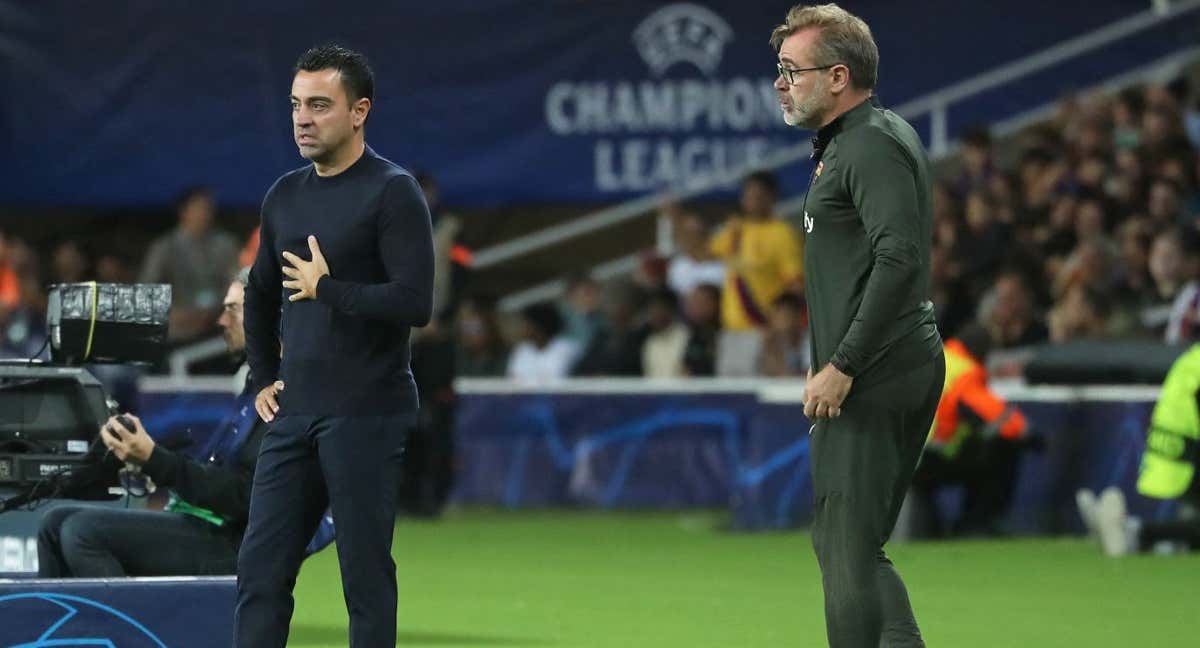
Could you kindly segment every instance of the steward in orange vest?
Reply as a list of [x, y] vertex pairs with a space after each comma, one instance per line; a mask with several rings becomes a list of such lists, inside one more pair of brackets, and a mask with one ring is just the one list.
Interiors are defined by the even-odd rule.
[[[917, 506], [916, 534], [921, 535], [1001, 535], [1000, 522], [1012, 501], [1021, 449], [1032, 446], [1037, 449], [1039, 439], [1028, 434], [1029, 425], [1022, 413], [989, 389], [987, 371], [983, 364], [991, 345], [989, 334], [981, 326], [969, 324], [955, 337], [945, 342], [946, 376], [943, 392], [922, 460], [914, 477], [913, 488]], [[965, 489], [961, 515], [953, 522], [940, 513], [936, 495], [947, 486], [961, 486]]]

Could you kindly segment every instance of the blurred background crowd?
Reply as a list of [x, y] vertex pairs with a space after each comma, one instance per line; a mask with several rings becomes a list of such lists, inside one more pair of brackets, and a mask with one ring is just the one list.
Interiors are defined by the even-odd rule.
[[[1168, 84], [1136, 84], [1121, 91], [1071, 95], [1059, 101], [1054, 117], [1000, 139], [981, 126], [963, 130], [959, 153], [942, 162], [935, 190], [932, 297], [945, 338], [973, 320], [986, 328], [997, 353], [991, 368], [1001, 375], [1018, 371], [1019, 364], [1004, 362], [1004, 350], [1084, 339], [1146, 338], [1179, 344], [1200, 338], [1200, 86], [1187, 74]], [[503, 313], [487, 273], [471, 270], [472, 220], [443, 205], [434, 175], [420, 173], [434, 220], [438, 258], [437, 321], [422, 337], [453, 344], [458, 375], [535, 381], [571, 376], [803, 376], [809, 367], [803, 275], [803, 239], [792, 218], [778, 215], [779, 181], [765, 170], [745, 176], [737, 204], [708, 204], [701, 210], [666, 200], [657, 217], [670, 228], [668, 245], [642, 252], [632, 275], [601, 281], [581, 269], [567, 276], [563, 297]], [[47, 288], [52, 284], [85, 281], [170, 283], [175, 291], [169, 332], [174, 346], [216, 335], [215, 321], [229, 276], [252, 260], [258, 242], [253, 213], [223, 214], [212, 190], [195, 186], [178, 196], [173, 217], [92, 219], [70, 237], [44, 231], [28, 240], [11, 230], [0, 235], [0, 349], [5, 357], [30, 357], [44, 347]], [[739, 276], [765, 311], [749, 317], [739, 305]]]

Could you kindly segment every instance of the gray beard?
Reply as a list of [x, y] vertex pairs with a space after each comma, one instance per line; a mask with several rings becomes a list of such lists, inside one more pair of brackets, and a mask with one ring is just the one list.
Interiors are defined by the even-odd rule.
[[818, 130], [821, 125], [821, 117], [810, 114], [805, 117], [794, 111], [786, 111], [783, 116], [785, 123], [789, 126], [809, 130]]
[[[809, 110], [802, 111], [800, 105], [795, 105], [792, 110], [783, 112], [785, 123], [791, 126], [809, 130], [816, 130], [821, 127], [823, 111], [821, 109], [819, 97], [812, 97], [805, 107]], [[812, 93], [819, 93], [825, 90], [824, 83], [813, 89]]]

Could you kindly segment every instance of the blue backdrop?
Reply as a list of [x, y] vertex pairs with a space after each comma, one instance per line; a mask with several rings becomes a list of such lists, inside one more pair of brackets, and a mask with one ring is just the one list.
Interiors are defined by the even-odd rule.
[[217, 578], [189, 578], [82, 580], [0, 580], [0, 641], [6, 646], [37, 648], [56, 646], [103, 646], [127, 648], [220, 648], [229, 646], [233, 632], [232, 619], [236, 595], [236, 580], [232, 577]]
[[[166, 202], [184, 185], [211, 184], [225, 203], [255, 206], [276, 176], [302, 164], [291, 141], [288, 99], [291, 66], [300, 51], [332, 39], [367, 52], [378, 77], [377, 101], [368, 124], [368, 138], [377, 151], [404, 165], [428, 169], [439, 175], [449, 202], [468, 207], [518, 202], [597, 202], [629, 197], [669, 183], [686, 183], [757, 158], [804, 135], [783, 128], [772, 93], [775, 57], [766, 40], [793, 0], [705, 0], [701, 2], [472, 0], [362, 2], [347, 6], [309, 0], [290, 2], [90, 2], [47, 0], [35, 3], [0, 2], [0, 149], [9, 162], [0, 178], [0, 204], [136, 205]], [[951, 0], [849, 0], [843, 4], [872, 25], [882, 53], [879, 93], [886, 104], [897, 104], [1148, 7], [1144, 0], [979, 3]], [[1109, 75], [1176, 49], [1192, 35], [1173, 26], [996, 94], [952, 114], [952, 131], [967, 121], [994, 119], [1045, 102], [1069, 87]], [[798, 189], [805, 176], [798, 172], [784, 179], [788, 191]]]
[[[582, 506], [609, 508], [729, 508], [734, 526], [747, 529], [784, 528], [808, 523], [812, 508], [808, 428], [801, 403], [762, 401], [754, 393], [630, 394], [467, 394], [461, 397], [457, 423], [458, 470], [455, 497], [463, 503], [511, 507]], [[1173, 504], [1137, 496], [1134, 487], [1152, 402], [1083, 401], [1079, 402], [1018, 402], [1034, 429], [1046, 439], [1045, 451], [1025, 454], [1019, 467], [1018, 484], [1008, 522], [1009, 529], [1021, 533], [1063, 533], [1081, 530], [1073, 493], [1082, 486], [1098, 491], [1112, 485], [1126, 490], [1133, 513], [1155, 519], [1171, 514]]]

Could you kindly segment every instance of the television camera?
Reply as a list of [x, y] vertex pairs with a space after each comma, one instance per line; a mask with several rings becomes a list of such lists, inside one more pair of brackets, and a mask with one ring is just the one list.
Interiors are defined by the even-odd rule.
[[100, 441], [98, 431], [109, 416], [117, 414], [117, 403], [108, 398], [101, 383], [82, 365], [92, 363], [148, 364], [160, 360], [165, 347], [172, 288], [164, 284], [116, 284], [90, 282], [53, 285], [49, 293], [47, 323], [50, 362], [31, 359], [0, 361], [0, 487], [17, 493], [0, 502], [0, 513], [47, 498], [110, 499], [109, 487], [117, 484], [122, 464]]

